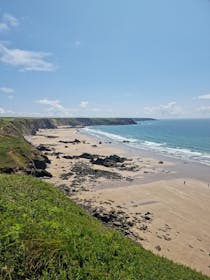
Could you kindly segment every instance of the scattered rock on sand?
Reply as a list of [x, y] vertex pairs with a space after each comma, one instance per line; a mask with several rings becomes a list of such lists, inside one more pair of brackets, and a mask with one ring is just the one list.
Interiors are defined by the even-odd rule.
[[45, 145], [41, 144], [36, 148], [40, 151], [51, 151], [51, 149]]
[[120, 157], [116, 155], [110, 155], [112, 156], [107, 156], [103, 158], [104, 157], [99, 157], [96, 159], [92, 159], [91, 162], [92, 164], [101, 165], [107, 167], [117, 167], [118, 162], [119, 163], [124, 163], [122, 162], [126, 161], [126, 158]]
[[122, 179], [122, 176], [119, 174], [115, 172], [113, 172], [102, 170], [94, 169], [90, 167], [90, 165], [80, 162], [78, 163], [74, 163], [76, 164], [72, 167], [71, 171], [75, 173], [77, 177], [85, 177], [89, 176], [93, 179], [100, 178], [100, 177], [108, 179]]
[[59, 141], [60, 143], [69, 144], [77, 144], [81, 143], [81, 141], [77, 139], [76, 139], [72, 141], [65, 141], [61, 140]]
[[158, 251], [161, 251], [161, 249], [160, 245], [158, 245], [154, 248]]

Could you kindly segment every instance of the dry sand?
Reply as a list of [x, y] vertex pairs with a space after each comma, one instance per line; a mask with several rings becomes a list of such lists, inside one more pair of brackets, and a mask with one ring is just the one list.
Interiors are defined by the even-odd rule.
[[[108, 156], [114, 154], [128, 157], [128, 153], [126, 150], [104, 142], [99, 145], [99, 140], [80, 134], [78, 129], [66, 128], [61, 128], [50, 130], [42, 130], [35, 136], [27, 137], [27, 140], [36, 146], [43, 144], [49, 147], [52, 151], [48, 152], [48, 156], [51, 161], [48, 171], [52, 173], [53, 177], [46, 180], [58, 186], [63, 185], [70, 189], [69, 196], [82, 205], [88, 205], [92, 207], [101, 207], [107, 211], [121, 209], [127, 214], [130, 220], [134, 222], [130, 229], [134, 236], [145, 248], [150, 250], [157, 254], [164, 256], [174, 261], [188, 266], [204, 273], [210, 277], [210, 188], [207, 182], [194, 179], [192, 174], [191, 178], [187, 177], [177, 178], [176, 173], [176, 165], [170, 162], [165, 161], [161, 163], [155, 159], [142, 157], [138, 155], [132, 156], [132, 160], [125, 162], [126, 170], [90, 164], [90, 161], [86, 159], [66, 159], [62, 157], [67, 155], [74, 156], [86, 153]], [[65, 180], [61, 179], [61, 174], [68, 174], [72, 169], [78, 163], [95, 170], [106, 171], [119, 174], [122, 178], [113, 179], [112, 176], [95, 178], [87, 175], [76, 176], [74, 175], [66, 176]], [[58, 141], [73, 141], [75, 138], [80, 140], [79, 144], [64, 143]], [[149, 220], [142, 219], [148, 211]]]

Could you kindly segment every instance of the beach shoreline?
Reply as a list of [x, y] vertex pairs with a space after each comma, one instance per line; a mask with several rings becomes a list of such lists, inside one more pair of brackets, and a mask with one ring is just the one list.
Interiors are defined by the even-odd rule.
[[[87, 209], [94, 216], [100, 219], [107, 224], [118, 229], [124, 234], [140, 243], [144, 247], [159, 255], [164, 256], [174, 261], [188, 266], [210, 276], [210, 223], [208, 219], [210, 212], [208, 205], [210, 204], [209, 167], [192, 162], [188, 162], [159, 155], [149, 151], [132, 149], [125, 145], [119, 145], [98, 139], [84, 133], [78, 128], [62, 128], [41, 130], [34, 136], [29, 136], [25, 138], [35, 146], [43, 145], [49, 151], [44, 151], [49, 158], [51, 162], [47, 170], [54, 176], [49, 179], [45, 179], [58, 187], [78, 204]], [[111, 155], [118, 155], [115, 159], [119, 161], [108, 167], [104, 165]], [[84, 153], [90, 157], [94, 155], [95, 159], [80, 157]], [[92, 163], [96, 161], [101, 164]]]

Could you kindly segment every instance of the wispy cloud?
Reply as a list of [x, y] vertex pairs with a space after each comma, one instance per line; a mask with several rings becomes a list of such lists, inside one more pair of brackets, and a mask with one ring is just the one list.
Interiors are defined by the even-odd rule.
[[202, 95], [198, 96], [198, 99], [207, 100], [209, 100], [210, 98], [210, 94], [205, 94], [207, 95]]
[[44, 98], [36, 101], [35, 102], [40, 104], [45, 105], [45, 110], [47, 115], [52, 116], [68, 116], [72, 115], [72, 113], [70, 109], [64, 107], [59, 100], [49, 99]]
[[183, 109], [179, 106], [178, 106], [176, 102], [169, 102], [168, 104], [164, 105], [154, 106], [148, 107], [144, 107], [144, 110], [145, 114], [162, 117], [178, 116], [183, 115]]
[[198, 112], [206, 115], [210, 115], [210, 106], [201, 106], [198, 108], [197, 109]]
[[62, 109], [64, 108], [61, 104], [59, 100], [45, 99], [39, 99], [41, 100], [37, 100], [36, 103], [42, 104], [44, 105], [48, 105], [53, 108], [58, 109]]
[[5, 109], [1, 107], [0, 108], [0, 115], [9, 114], [15, 113], [13, 111]]
[[14, 15], [8, 14], [6, 12], [6, 15], [5, 13], [0, 21], [0, 32], [2, 32], [9, 31], [10, 29], [19, 25], [19, 23], [18, 19], [13, 16]]
[[0, 87], [0, 93], [4, 93], [9, 94], [14, 93], [14, 89], [7, 87]]
[[54, 64], [48, 61], [45, 59], [51, 55], [50, 53], [42, 52], [38, 52], [19, 49], [12, 49], [7, 47], [4, 43], [0, 43], [0, 61], [2, 62], [18, 68], [22, 71], [46, 71], [44, 72], [54, 71], [56, 68]]
[[86, 108], [88, 106], [89, 102], [87, 101], [81, 101], [80, 104], [81, 109], [82, 108]]

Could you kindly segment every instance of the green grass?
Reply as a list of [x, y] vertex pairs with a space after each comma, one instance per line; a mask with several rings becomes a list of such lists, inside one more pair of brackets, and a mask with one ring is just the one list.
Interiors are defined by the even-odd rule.
[[27, 142], [22, 137], [14, 135], [1, 135], [0, 133], [0, 169], [6, 168], [19, 169], [23, 169], [27, 166], [29, 162], [31, 162], [34, 157], [40, 153], [37, 151]]
[[10, 118], [0, 118], [0, 172], [5, 169], [10, 168], [14, 170], [24, 170], [29, 164], [33, 162], [33, 159], [41, 157], [41, 153], [25, 140], [23, 136], [17, 127], [11, 122], [14, 119]]
[[165, 280], [188, 280], [210, 279], [183, 266], [175, 264], [170, 261], [152, 254], [126, 238], [114, 230], [109, 230], [99, 222], [83, 210], [77, 206], [54, 187], [42, 181], [36, 179], [29, 176], [10, 175], [0, 175], [0, 279], [51, 279], [55, 280], [60, 279], [111, 280], [131, 280], [146, 279], [154, 280], [158, 279]]

